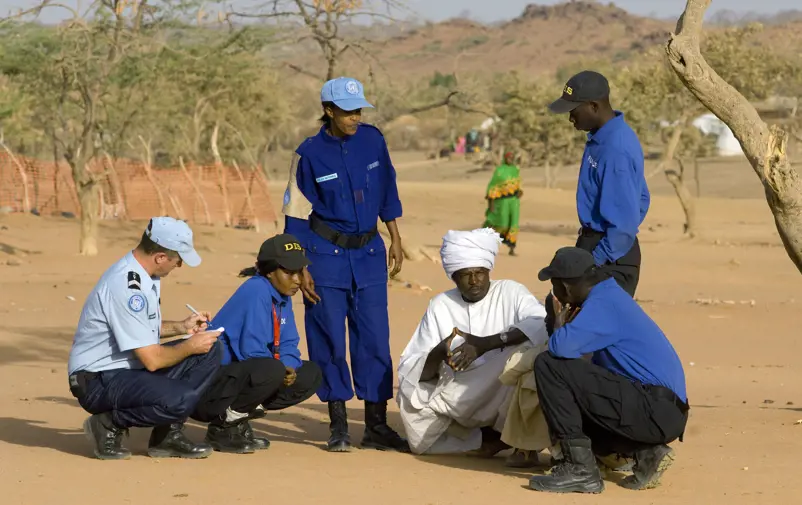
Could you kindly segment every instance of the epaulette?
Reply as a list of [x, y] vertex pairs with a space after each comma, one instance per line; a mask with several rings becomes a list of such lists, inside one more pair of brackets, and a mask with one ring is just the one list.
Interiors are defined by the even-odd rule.
[[360, 123], [360, 127], [366, 127], [369, 129], [373, 130], [379, 134], [380, 136], [384, 137], [384, 136], [381, 130], [376, 126], [372, 124], [366, 123]]
[[128, 271], [128, 288], [131, 289], [141, 290], [141, 280], [140, 276], [137, 272], [133, 271]]

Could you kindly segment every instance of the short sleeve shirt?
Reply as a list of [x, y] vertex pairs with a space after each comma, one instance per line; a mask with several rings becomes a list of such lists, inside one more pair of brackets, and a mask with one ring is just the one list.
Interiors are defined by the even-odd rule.
[[134, 354], [133, 350], [159, 343], [161, 322], [160, 301], [160, 280], [149, 275], [130, 252], [107, 270], [90, 293], [83, 307], [69, 357], [68, 373], [72, 374], [78, 371], [89, 371], [94, 372], [118, 369], [139, 369], [144, 367]]

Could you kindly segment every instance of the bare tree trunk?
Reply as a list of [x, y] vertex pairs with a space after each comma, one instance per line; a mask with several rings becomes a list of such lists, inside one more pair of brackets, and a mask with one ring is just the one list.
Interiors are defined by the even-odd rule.
[[53, 178], [54, 198], [54, 206], [56, 211], [60, 213], [59, 190], [60, 162], [60, 158], [58, 152], [58, 147], [57, 143], [55, 139], [53, 139], [53, 150], [54, 172]]
[[28, 185], [28, 181], [27, 174], [25, 169], [13, 153], [4, 142], [0, 142], [0, 146], [4, 149], [16, 167], [20, 176], [23, 189], [22, 206], [23, 212], [27, 214], [30, 213], [31, 209]]
[[762, 120], [754, 107], [734, 88], [722, 79], [709, 65], [701, 54], [699, 42], [705, 12], [712, 0], [688, 0], [684, 12], [677, 22], [676, 34], [672, 34], [666, 46], [666, 52], [673, 69], [684, 84], [708, 109], [728, 126], [739, 141], [746, 156], [764, 187], [767, 202], [773, 214], [778, 232], [788, 255], [800, 272], [802, 272], [802, 177], [789, 161], [787, 155], [788, 133], [775, 125], [769, 126]]
[[93, 176], [87, 168], [87, 161], [82, 155], [72, 157], [69, 161], [72, 171], [72, 175], [76, 188], [78, 202], [80, 209], [80, 225], [79, 254], [87, 256], [97, 256], [98, 250], [99, 192], [99, 188]]
[[159, 216], [167, 216], [166, 204], [158, 182], [153, 173], [151, 165], [152, 161], [151, 150], [151, 143], [149, 139], [147, 143], [141, 135], [139, 138], [143, 146], [144, 151], [143, 162], [143, 166], [146, 176], [146, 177], [153, 187], [156, 194], [159, 206]]
[[110, 185], [116, 196], [116, 200], [122, 211], [122, 217], [125, 221], [129, 219], [127, 208], [127, 198], [125, 192], [124, 187], [121, 183], [112, 158], [111, 157], [108, 152], [104, 152], [107, 163], [109, 176], [111, 184]]
[[685, 182], [685, 164], [681, 158], [676, 160], [680, 167], [679, 173], [673, 170], [666, 170], [665, 174], [668, 181], [673, 187], [682, 207], [685, 217], [684, 232], [688, 237], [692, 238], [696, 236], [696, 213], [695, 202], [693, 197]]
[[678, 172], [669, 168], [671, 161], [675, 159], [675, 154], [680, 142], [682, 134], [687, 126], [687, 116], [683, 116], [677, 123], [665, 148], [660, 164], [666, 178], [673, 187], [678, 198], [686, 218], [684, 226], [684, 234], [692, 238], [694, 237], [696, 232], [695, 213], [695, 203], [692, 195], [685, 184], [685, 166], [682, 159], [676, 158], [681, 170]]
[[232, 159], [232, 162], [242, 186], [245, 193], [246, 204], [251, 215], [253, 220], [254, 228], [257, 233], [260, 231], [259, 227], [259, 223], [253, 203], [250, 189], [236, 161]]
[[194, 191], [197, 199], [201, 202], [204, 211], [205, 223], [211, 225], [212, 221], [207, 202], [195, 181], [191, 177], [185, 165], [182, 157], [179, 157], [179, 164], [181, 169]]
[[226, 169], [220, 156], [217, 142], [219, 131], [219, 122], [217, 122], [213, 130], [210, 141], [212, 151], [214, 156], [216, 169], [217, 168], [221, 192], [223, 199], [225, 224], [228, 228], [232, 226], [227, 187]]
[[552, 187], [553, 180], [552, 179], [552, 168], [550, 162], [547, 160], [544, 165], [545, 186], [547, 189]]

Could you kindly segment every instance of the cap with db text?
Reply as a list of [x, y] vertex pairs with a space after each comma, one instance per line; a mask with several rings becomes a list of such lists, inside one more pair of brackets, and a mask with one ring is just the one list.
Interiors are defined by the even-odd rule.
[[555, 255], [550, 264], [539, 272], [538, 277], [539, 281], [546, 281], [552, 279], [575, 279], [583, 276], [596, 266], [594, 257], [591, 253], [583, 249], [575, 247], [563, 247], [558, 250]]
[[304, 250], [297, 238], [290, 234], [281, 234], [270, 238], [263, 242], [258, 253], [257, 258], [257, 262], [270, 261], [274, 261], [282, 268], [286, 270], [295, 271], [300, 270], [311, 263], [305, 255]]
[[592, 71], [582, 71], [569, 79], [564, 87], [563, 92], [561, 97], [549, 105], [549, 110], [554, 113], [561, 114], [571, 112], [581, 104], [586, 102], [597, 101], [609, 97], [610, 91], [608, 80], [602, 74]]
[[191, 267], [195, 267], [201, 264], [201, 259], [194, 247], [193, 242], [193, 233], [188, 224], [184, 221], [169, 217], [155, 217], [151, 219], [145, 232], [146, 236], [155, 243], [167, 249], [178, 253], [183, 263]]
[[364, 108], [373, 108], [373, 106], [366, 100], [362, 83], [355, 79], [345, 77], [341, 77], [329, 81], [324, 84], [321, 91], [321, 102], [331, 102], [339, 108], [348, 112]]

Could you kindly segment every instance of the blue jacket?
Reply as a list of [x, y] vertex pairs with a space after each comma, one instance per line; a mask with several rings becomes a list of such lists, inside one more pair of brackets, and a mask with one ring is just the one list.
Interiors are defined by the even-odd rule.
[[225, 327], [220, 339], [223, 344], [223, 365], [236, 361], [242, 361], [252, 358], [265, 358], [274, 356], [274, 343], [272, 309], [275, 304], [280, 326], [279, 360], [286, 366], [297, 370], [302, 364], [298, 346], [300, 339], [294, 317], [291, 298], [278, 293], [267, 278], [262, 276], [255, 276], [245, 281], [224, 305], [213, 319], [210, 328]]
[[585, 354], [593, 353], [593, 363], [632, 380], [649, 385], [657, 385], [669, 388], [683, 400], [687, 401], [685, 377], [681, 362], [672, 345], [654, 321], [647, 315], [633, 298], [620, 287], [614, 279], [610, 278], [594, 286], [577, 316], [570, 322], [554, 331], [549, 341], [549, 351], [553, 356], [570, 359], [578, 358]]
[[[375, 228], [379, 219], [386, 223], [402, 216], [402, 209], [396, 182], [396, 173], [391, 161], [386, 143], [380, 131], [371, 125], [361, 124], [355, 135], [341, 139], [330, 136], [323, 127], [318, 134], [305, 140], [296, 151], [300, 158], [296, 173], [297, 187], [311, 204], [314, 213], [331, 228], [349, 234], [364, 234]], [[362, 249], [344, 250], [310, 231], [308, 220], [286, 217], [285, 232], [295, 235], [301, 242], [311, 262], [309, 269], [317, 285], [345, 289], [358, 288], [387, 282], [386, 249], [379, 234]]]
[[622, 112], [616, 112], [615, 117], [594, 133], [589, 134], [580, 169], [576, 194], [578, 217], [581, 225], [605, 234], [593, 252], [597, 265], [616, 261], [627, 253], [633, 245], [640, 225], [646, 216], [650, 203], [650, 196], [644, 174], [644, 156], [637, 134], [626, 124]]

